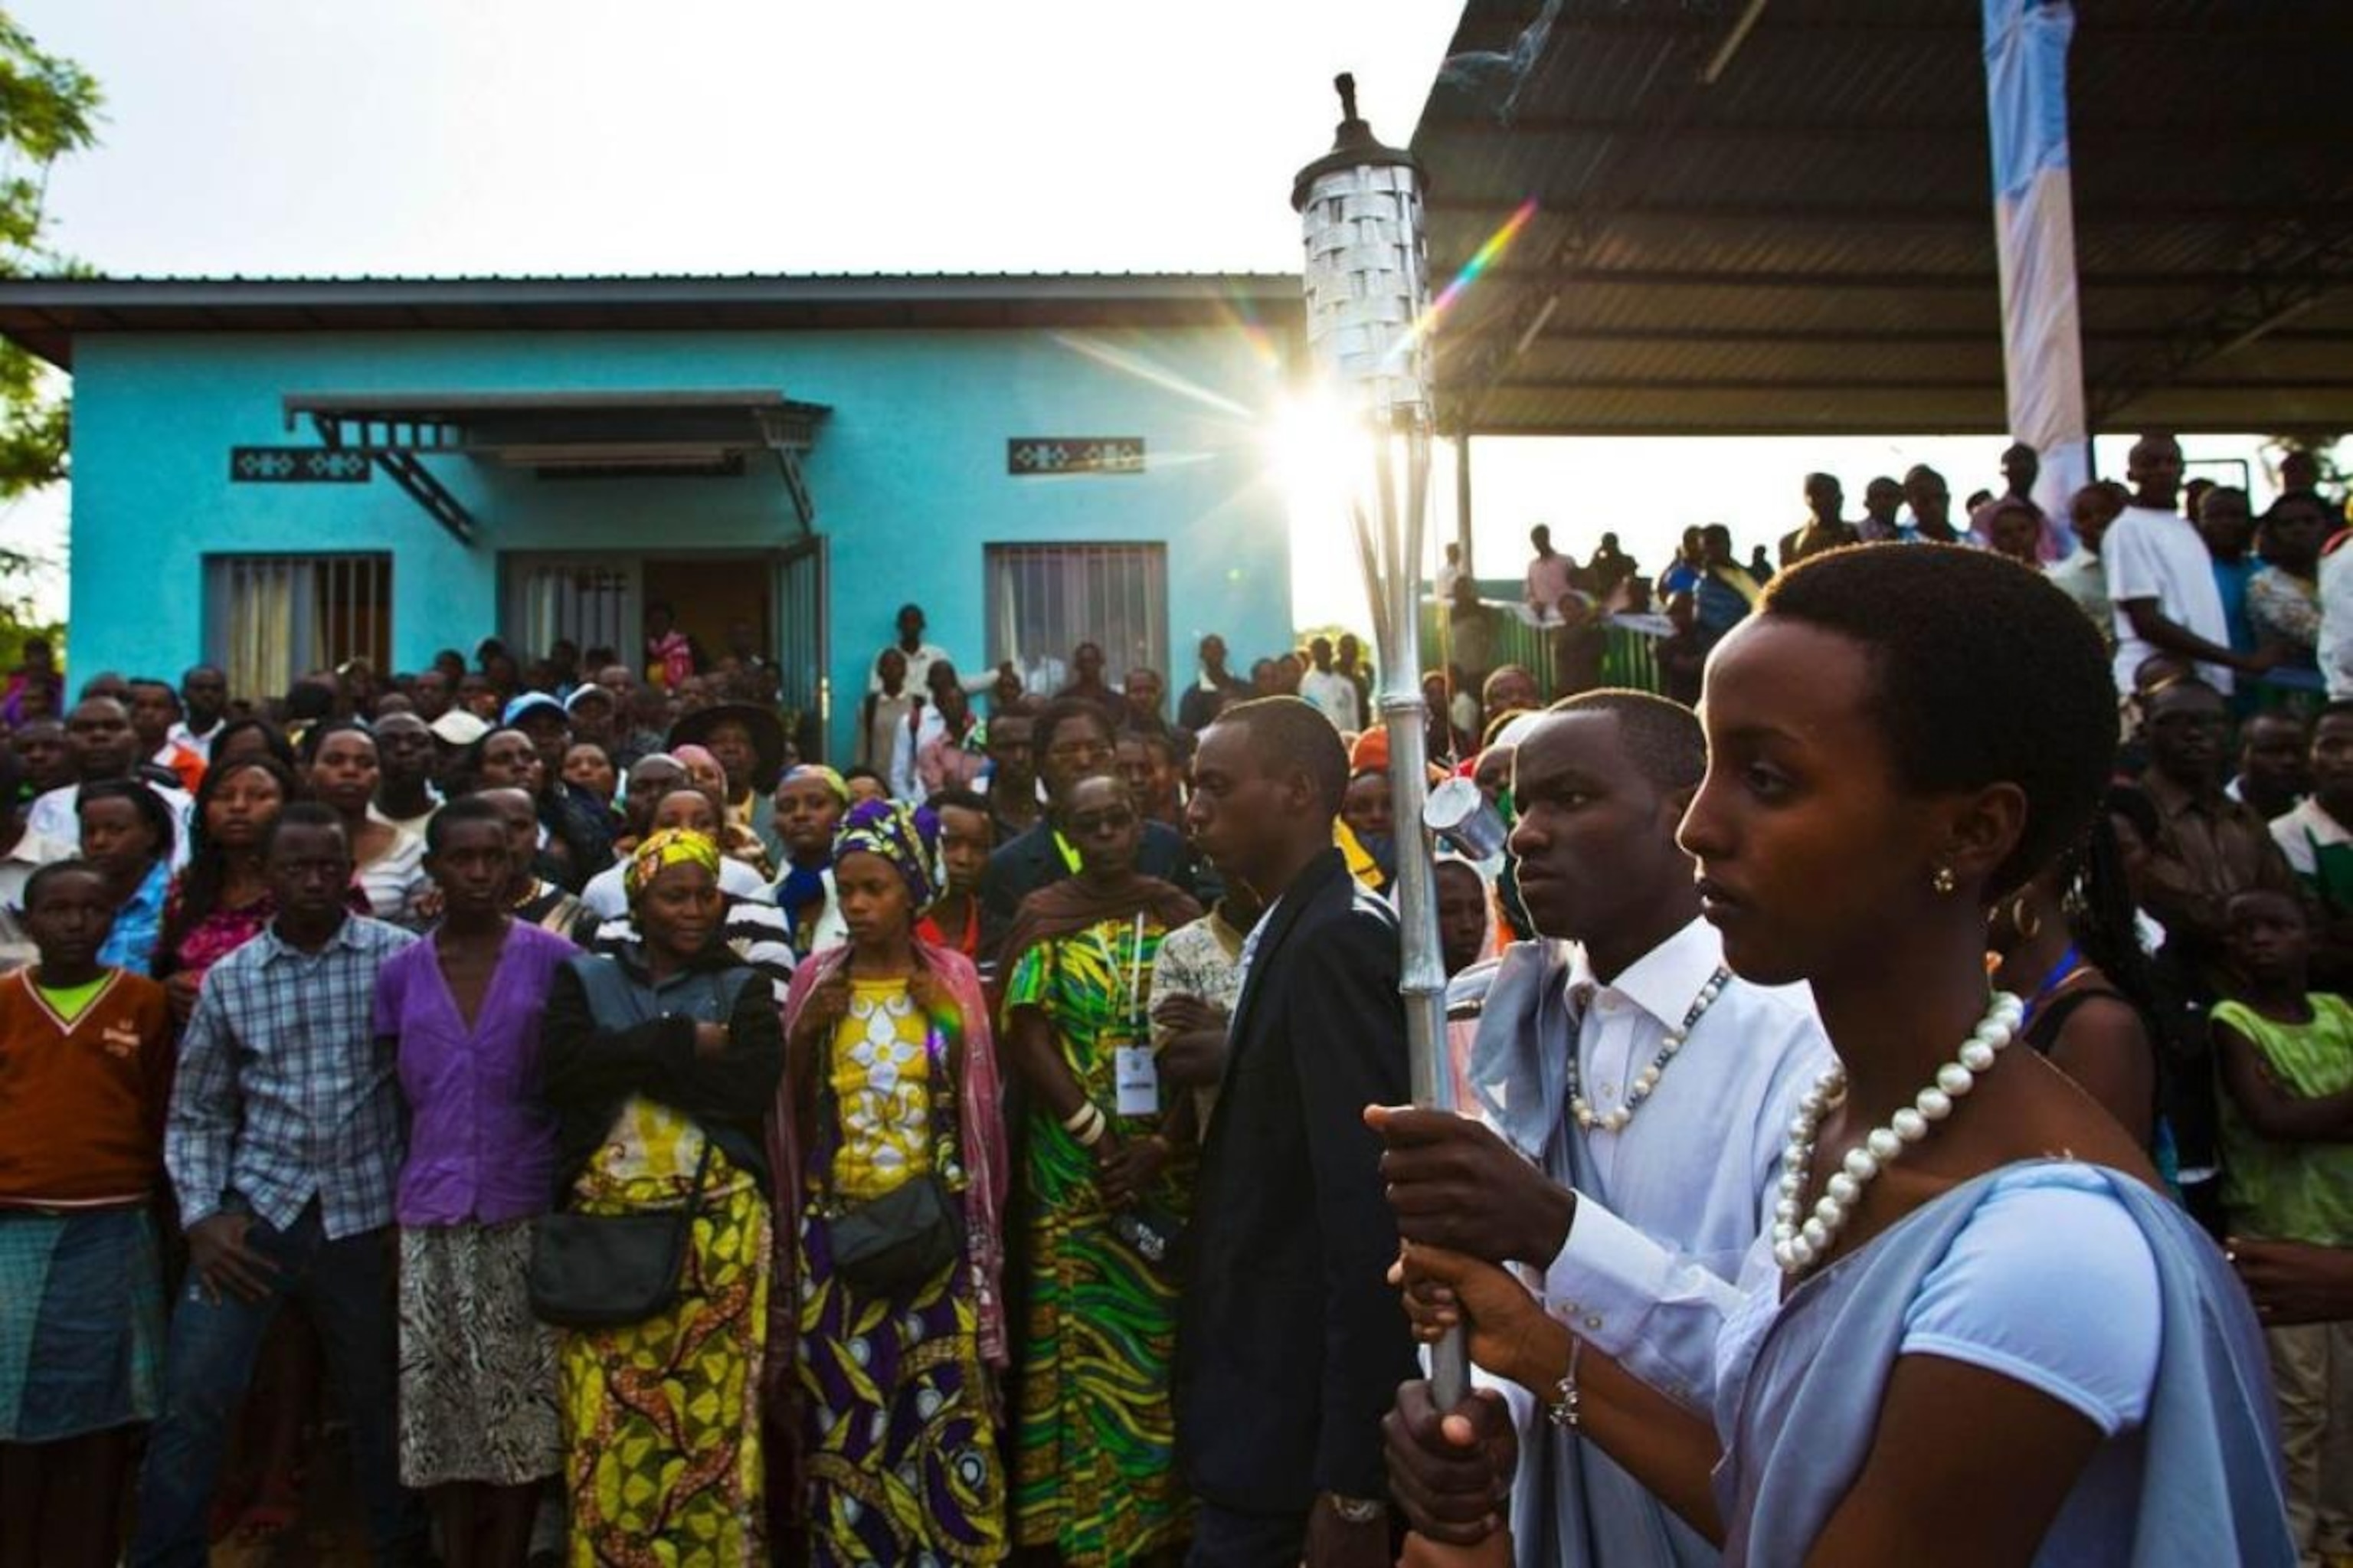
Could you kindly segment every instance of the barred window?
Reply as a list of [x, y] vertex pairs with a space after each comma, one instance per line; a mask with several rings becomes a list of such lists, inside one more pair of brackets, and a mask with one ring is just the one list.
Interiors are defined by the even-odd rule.
[[391, 640], [392, 559], [388, 553], [339, 555], [210, 556], [205, 559], [206, 657], [224, 670], [232, 695], [252, 701], [280, 696], [305, 673], [365, 657], [380, 673], [389, 671]]
[[1021, 672], [1028, 691], [1049, 696], [1072, 680], [1071, 653], [1082, 641], [1098, 643], [1105, 656], [1105, 681], [1116, 687], [1128, 669], [1141, 665], [1167, 675], [1166, 547], [1159, 544], [987, 545], [986, 548], [987, 636], [990, 667], [1010, 660]]

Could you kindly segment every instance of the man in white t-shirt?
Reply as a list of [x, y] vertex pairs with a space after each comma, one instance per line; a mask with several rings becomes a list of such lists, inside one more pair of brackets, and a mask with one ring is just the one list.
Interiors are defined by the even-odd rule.
[[1300, 682], [1299, 695], [1319, 710], [1343, 735], [1354, 735], [1365, 728], [1359, 691], [1355, 683], [1334, 667], [1334, 646], [1329, 639], [1319, 636], [1312, 641], [1309, 650], [1313, 666]]
[[2275, 666], [2283, 654], [2274, 647], [2242, 655], [2231, 649], [2223, 604], [2210, 556], [2198, 528], [2176, 508], [2183, 465], [2180, 446], [2173, 436], [2144, 435], [2130, 450], [2126, 475], [2135, 495], [2105, 536], [2101, 554], [2115, 619], [2116, 648], [2113, 669], [2120, 692], [2130, 693], [2135, 671], [2149, 658], [2164, 653], [2198, 662], [2200, 676], [2223, 694], [2232, 690], [2233, 672], [2258, 675]]

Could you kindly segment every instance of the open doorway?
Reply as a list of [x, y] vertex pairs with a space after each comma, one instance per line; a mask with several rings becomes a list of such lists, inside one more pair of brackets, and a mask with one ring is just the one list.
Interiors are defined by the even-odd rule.
[[641, 610], [660, 603], [670, 605], [679, 628], [687, 633], [714, 662], [738, 648], [772, 662], [777, 655], [772, 568], [766, 556], [717, 556], [646, 557], [640, 565]]

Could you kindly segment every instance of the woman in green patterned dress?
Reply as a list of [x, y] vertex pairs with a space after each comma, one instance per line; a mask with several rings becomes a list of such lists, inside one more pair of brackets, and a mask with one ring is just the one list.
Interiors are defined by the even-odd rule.
[[1025, 898], [1005, 946], [1007, 1057], [1028, 1089], [1027, 1155], [1018, 1224], [1026, 1232], [1027, 1298], [1015, 1405], [1015, 1539], [1023, 1547], [1053, 1547], [1063, 1564], [1121, 1563], [1172, 1552], [1189, 1535], [1189, 1506], [1176, 1467], [1170, 1380], [1179, 1285], [1165, 1246], [1187, 1207], [1193, 1138], [1190, 1096], [1159, 1094], [1146, 1010], [1155, 956], [1166, 933], [1199, 916], [1198, 906], [1174, 886], [1135, 873], [1142, 820], [1124, 783], [1108, 775], [1073, 783], [1056, 810], [1056, 826], [1082, 857], [1078, 874]]

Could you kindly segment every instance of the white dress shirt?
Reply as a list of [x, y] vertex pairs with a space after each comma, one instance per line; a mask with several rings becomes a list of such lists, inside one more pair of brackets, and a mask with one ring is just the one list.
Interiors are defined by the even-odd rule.
[[[1799, 1099], [1834, 1063], [1807, 987], [1764, 988], [1735, 979], [1725, 986], [1622, 1130], [1581, 1133], [1599, 1191], [1582, 1192], [1567, 1242], [1546, 1271], [1544, 1292], [1553, 1314], [1651, 1385], [1705, 1414], [1721, 1321], [1741, 1298], [1736, 1284], [1744, 1256], [1769, 1223], [1788, 1125]], [[1723, 958], [1721, 936], [1705, 920], [1695, 920], [1590, 994], [1576, 1045], [1584, 1096], [1598, 1118], [1622, 1105], [1633, 1076], [1655, 1059], [1666, 1033], [1678, 1028]], [[1595, 981], [1581, 950], [1573, 960], [1571, 990]]]

